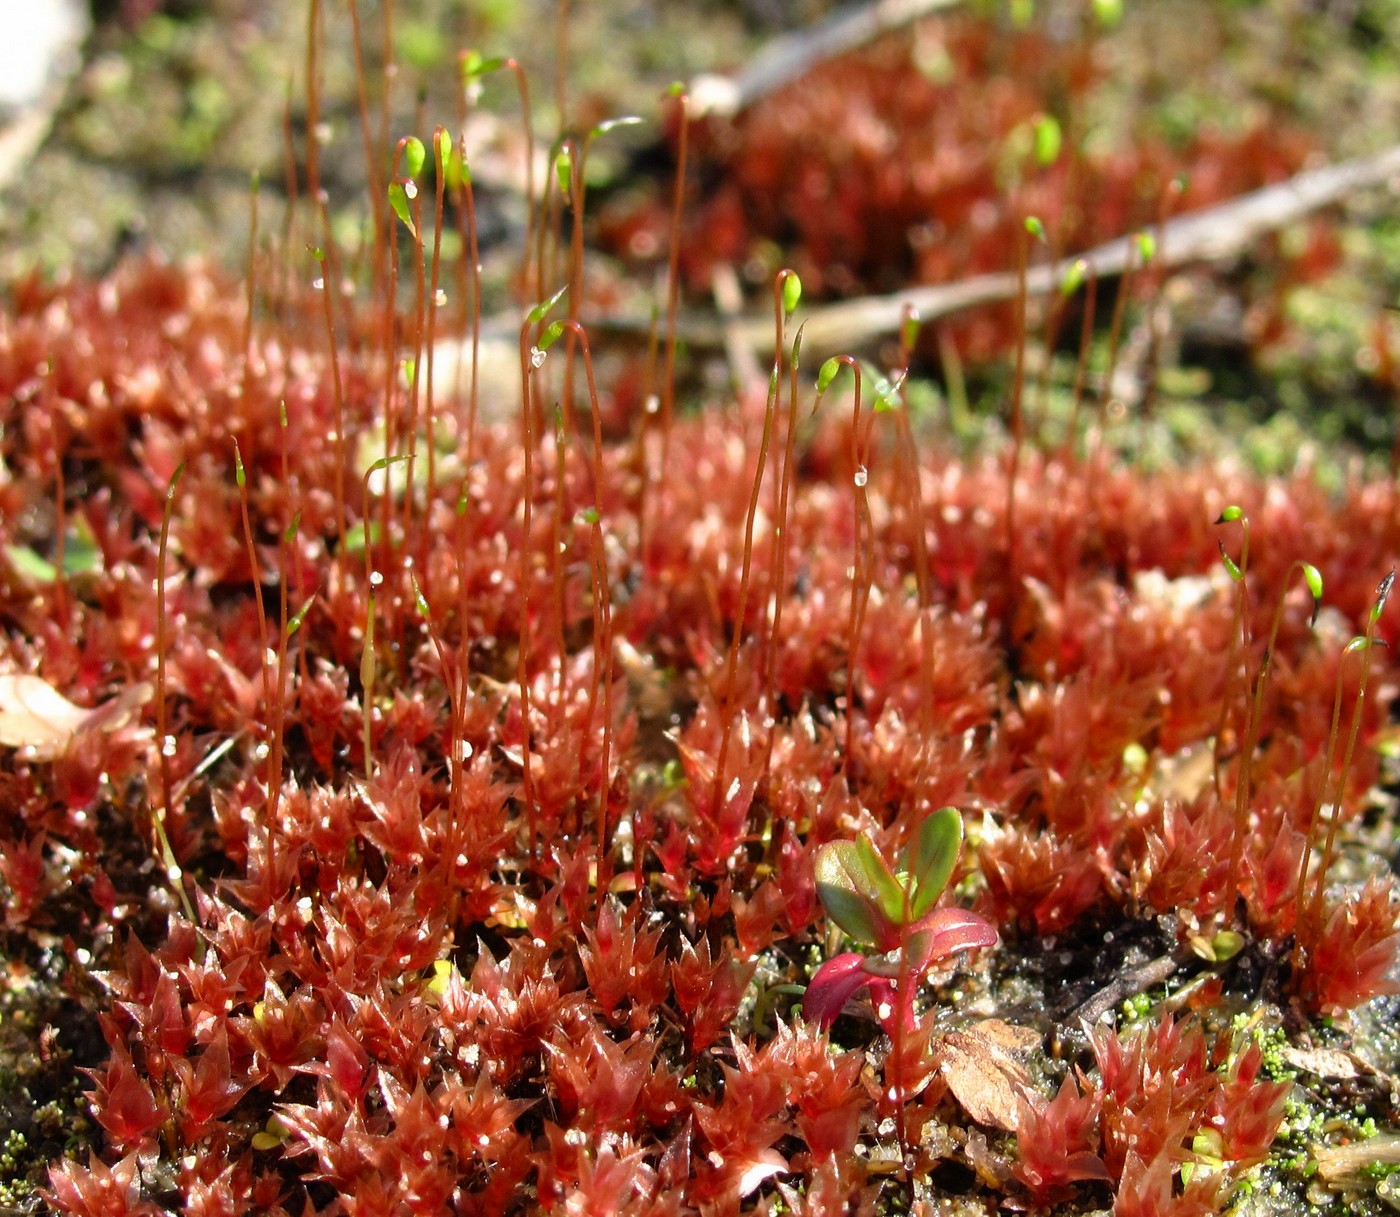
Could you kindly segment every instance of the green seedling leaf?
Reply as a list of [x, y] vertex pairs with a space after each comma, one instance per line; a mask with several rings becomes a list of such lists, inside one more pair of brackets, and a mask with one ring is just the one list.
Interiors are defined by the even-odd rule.
[[478, 51], [471, 50], [459, 57], [459, 69], [461, 80], [464, 85], [472, 83], [502, 68], [505, 64], [505, 59], [501, 57], [484, 58]]
[[394, 455], [378, 458], [367, 467], [365, 475], [367, 477], [375, 473], [386, 469], [391, 466], [409, 460], [407, 454], [398, 454]]
[[[362, 554], [366, 544], [366, 528], [364, 522], [357, 522], [346, 531], [344, 545], [345, 553]], [[371, 523], [368, 530], [369, 542], [376, 545], [379, 541], [381, 534], [381, 526], [377, 521]]]
[[1149, 233], [1143, 232], [1136, 235], [1135, 241], [1141, 262], [1145, 265], [1151, 262], [1156, 253], [1156, 245], [1155, 238]]
[[1370, 614], [1370, 619], [1373, 624], [1378, 621], [1383, 612], [1396, 577], [1396, 573], [1393, 569], [1378, 584], [1376, 592], [1376, 599]]
[[431, 616], [430, 608], [415, 575], [411, 575], [410, 579], [415, 601], [415, 605], [420, 615], [426, 620], [430, 620]]
[[241, 451], [236, 436], [233, 440], [235, 455], [235, 474], [236, 484], [240, 489], [246, 487], [246, 471], [241, 456]]
[[802, 282], [796, 273], [788, 272], [784, 279], [782, 289], [782, 302], [785, 315], [790, 316], [794, 313], [800, 301], [802, 294]]
[[421, 140], [414, 136], [408, 136], [403, 141], [403, 161], [408, 177], [416, 179], [420, 176], [426, 162], [426, 150]]
[[290, 639], [300, 628], [305, 618], [317, 597], [313, 594], [296, 612], [288, 621], [286, 638]]
[[1233, 958], [1240, 953], [1246, 944], [1243, 935], [1233, 930], [1221, 930], [1210, 940], [1215, 961], [1225, 961]]
[[469, 165], [460, 149], [452, 146], [449, 142], [443, 156], [442, 170], [446, 189], [453, 191], [463, 188], [472, 182], [472, 176]]
[[1122, 0], [1093, 0], [1093, 12], [1099, 23], [1107, 27], [1115, 26], [1121, 19], [1123, 11]]
[[1083, 258], [1075, 260], [1067, 269], [1061, 281], [1060, 290], [1062, 296], [1067, 297], [1078, 291], [1084, 283], [1088, 273], [1088, 264]]
[[[101, 569], [102, 555], [88, 530], [80, 526], [75, 533], [70, 533], [64, 547], [63, 574], [68, 577], [94, 573]], [[55, 565], [27, 546], [7, 545], [6, 552], [8, 559], [17, 572], [36, 583], [51, 584], [58, 579], [58, 571]]]
[[57, 580], [57, 570], [55, 566], [43, 558], [30, 548], [16, 545], [7, 545], [6, 552], [8, 559], [17, 572], [34, 582], [45, 584], [51, 584]]
[[1216, 524], [1220, 524], [1238, 521], [1244, 518], [1244, 512], [1238, 505], [1228, 505], [1221, 513], [1215, 522]]
[[[878, 880], [870, 875], [867, 861], [856, 840], [828, 843], [818, 850], [815, 865], [817, 893], [828, 916], [852, 939], [865, 945], [883, 949], [894, 944], [897, 938], [895, 922], [885, 914], [875, 891]], [[888, 883], [903, 900], [893, 876], [885, 869]], [[873, 852], [866, 839], [866, 848]]]
[[547, 351], [555, 344], [566, 328], [565, 323], [561, 321], [554, 321], [544, 330], [537, 345], [538, 350]]
[[917, 311], [911, 309], [904, 319], [900, 334], [900, 342], [903, 349], [911, 350], [916, 346], [922, 326], [922, 320]]
[[590, 507], [579, 510], [575, 515], [576, 522], [591, 525], [597, 524], [600, 520], [600, 516], [596, 507]]
[[800, 353], [805, 327], [805, 321], [798, 329], [793, 341], [791, 352], [790, 367], [795, 369], [799, 366], [800, 360]]
[[291, 1130], [274, 1115], [268, 1118], [264, 1130], [256, 1133], [252, 1139], [253, 1148], [261, 1151], [265, 1151], [278, 1148], [291, 1136]]
[[843, 365], [842, 360], [838, 357], [832, 357], [823, 363], [819, 371], [816, 387], [819, 394], [826, 391], [839, 373]]
[[1057, 160], [1062, 146], [1062, 130], [1057, 120], [1051, 116], [1042, 114], [1033, 119], [1034, 148], [1037, 161], [1041, 166], [1049, 166]]
[[416, 239], [417, 231], [413, 221], [409, 204], [409, 197], [404, 183], [396, 181], [389, 184], [387, 191], [388, 200], [392, 210], [400, 221]]
[[906, 892], [868, 836], [862, 832], [856, 839], [855, 844], [866, 888], [890, 922], [896, 925], [904, 923], [907, 906]]
[[1226, 568], [1231, 578], [1237, 583], [1243, 581], [1243, 576], [1239, 567], [1231, 557], [1226, 550], [1223, 542], [1218, 542], [1219, 551], [1222, 561]]
[[905, 379], [905, 373], [902, 372], [894, 378], [880, 377], [875, 379], [873, 387], [874, 400], [872, 406], [874, 413], [883, 413], [899, 408], [899, 394]]
[[297, 510], [284, 532], [282, 538], [284, 544], [290, 544], [296, 539], [299, 529], [301, 518], [301, 512]]
[[437, 158], [437, 173], [445, 185], [450, 181], [453, 155], [451, 140], [445, 128], [439, 127], [434, 130], [433, 142]]
[[534, 305], [526, 315], [526, 325], [533, 325], [543, 321], [564, 296], [567, 292], [568, 288], [567, 284], [557, 291], [549, 298]]
[[1037, 216], [1028, 216], [1024, 222], [1027, 233], [1033, 236], [1043, 244], [1048, 244], [1048, 239], [1042, 222]]
[[1034, 0], [1011, 0], [1010, 8], [1012, 24], [1017, 29], [1026, 29], [1033, 20], [1035, 7]]
[[1323, 582], [1321, 574], [1316, 567], [1303, 561], [1300, 565], [1309, 591], [1314, 601], [1314, 606], [1310, 625], [1315, 625], [1320, 608], [1323, 594]]
[[686, 86], [684, 82], [679, 80], [675, 80], [670, 83], [665, 90], [665, 94], [672, 97], [680, 98], [686, 96]]
[[554, 161], [555, 172], [560, 194], [567, 199], [571, 197], [572, 155], [569, 146], [565, 145], [558, 152]]
[[929, 911], [947, 886], [960, 853], [963, 837], [962, 816], [956, 807], [947, 806], [927, 816], [906, 848], [901, 859], [901, 870], [908, 876], [906, 883], [911, 885], [911, 913], [917, 919]]

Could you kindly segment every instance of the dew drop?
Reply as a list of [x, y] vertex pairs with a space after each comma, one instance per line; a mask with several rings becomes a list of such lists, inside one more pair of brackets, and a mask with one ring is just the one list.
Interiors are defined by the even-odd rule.
[[854, 475], [854, 483], [857, 488], [864, 488], [868, 480], [868, 473], [866, 467], [862, 465], [857, 468]]
[[176, 756], [177, 746], [177, 741], [175, 735], [166, 735], [162, 744], [162, 755], [168, 758]]
[[529, 357], [532, 368], [538, 369], [543, 366], [547, 352], [536, 346], [531, 348]]
[[383, 584], [384, 580], [383, 572], [373, 571], [370, 576], [370, 583], [372, 587], [377, 587]]
[[318, 276], [312, 280], [311, 287], [316, 291], [324, 291], [325, 283], [324, 277]]
[[435, 292], [434, 299], [434, 304], [439, 307], [445, 306], [448, 298], [445, 290], [440, 288]]
[[645, 413], [649, 415], [654, 415], [659, 413], [661, 403], [659, 397], [655, 394], [651, 394], [645, 399], [644, 408]]
[[416, 199], [418, 195], [418, 188], [415, 182], [411, 180], [404, 183], [404, 193], [407, 199], [412, 200]]

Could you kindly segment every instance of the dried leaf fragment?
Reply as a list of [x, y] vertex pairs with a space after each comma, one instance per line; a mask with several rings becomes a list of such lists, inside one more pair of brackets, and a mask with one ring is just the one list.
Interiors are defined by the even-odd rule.
[[97, 729], [112, 731], [125, 726], [138, 708], [151, 698], [154, 688], [147, 682], [137, 683], [93, 709], [84, 709], [71, 702], [40, 677], [21, 673], [0, 674], [0, 745], [15, 748], [27, 748], [36, 760], [50, 760], [61, 754], [80, 732]]
[[1039, 1034], [1027, 1028], [1017, 1027], [997, 1019], [989, 1019], [960, 1031], [950, 1032], [937, 1040], [939, 1068], [954, 1096], [970, 1117], [978, 1123], [1010, 1132], [1016, 1132], [1020, 1123], [1022, 1097], [1030, 1094], [1029, 1079], [1024, 1069], [1011, 1053], [1025, 1052], [1040, 1042]]

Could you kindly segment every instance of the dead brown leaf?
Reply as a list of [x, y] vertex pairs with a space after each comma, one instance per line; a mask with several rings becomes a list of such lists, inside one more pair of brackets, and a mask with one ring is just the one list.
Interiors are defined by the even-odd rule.
[[957, 1101], [975, 1122], [1010, 1132], [1017, 1131], [1020, 1118], [1021, 1098], [1031, 1094], [1029, 1076], [1012, 1053], [1023, 1053], [1040, 1044], [1040, 1035], [1031, 1029], [1012, 1025], [997, 1019], [988, 1019], [962, 1030], [944, 1034], [935, 1043], [935, 1050], [939, 1055], [939, 1069]]
[[115, 731], [130, 722], [134, 714], [153, 694], [152, 686], [146, 682], [136, 684], [96, 707], [87, 710], [71, 702], [40, 677], [21, 673], [0, 674], [0, 746], [28, 749], [34, 760], [51, 760], [60, 755], [80, 732], [91, 730]]

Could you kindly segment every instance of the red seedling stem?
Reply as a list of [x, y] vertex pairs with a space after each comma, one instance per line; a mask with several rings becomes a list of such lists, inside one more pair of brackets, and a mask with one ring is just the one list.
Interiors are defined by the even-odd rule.
[[[263, 691], [264, 715], [270, 718], [274, 711], [273, 688], [267, 660], [269, 641], [266, 612], [263, 600], [260, 562], [258, 558], [251, 524], [247, 476], [237, 438], [234, 436], [235, 478], [239, 493], [240, 511], [246, 551], [253, 584], [253, 597], [259, 628], [259, 666]], [[280, 782], [274, 784], [272, 780], [272, 748], [269, 730], [267, 744], [267, 765], [264, 778], [268, 795], [268, 864], [270, 872], [273, 860], [273, 832], [280, 800]]]
[[[1241, 514], [1238, 518], [1242, 529], [1241, 557], [1235, 568], [1238, 572], [1238, 593], [1229, 649], [1226, 658], [1226, 681], [1222, 696], [1220, 715], [1215, 736], [1213, 774], [1217, 795], [1221, 794], [1224, 742], [1228, 724], [1238, 656], [1243, 652], [1247, 656], [1250, 643], [1247, 582], [1249, 567], [1250, 533], [1248, 517]], [[1223, 515], [1216, 523], [1228, 522]], [[1225, 554], [1222, 541], [1221, 552], [1223, 558]]]
[[253, 360], [253, 342], [256, 293], [256, 280], [260, 182], [260, 175], [255, 170], [250, 179], [250, 206], [248, 240], [248, 251], [246, 265], [246, 308], [243, 339], [244, 360], [242, 382], [242, 400], [245, 410], [250, 400]]
[[376, 145], [372, 132], [361, 26], [358, 11], [358, 0], [349, 0], [353, 50], [356, 73], [356, 93], [365, 157], [374, 234], [372, 259], [372, 299], [381, 299], [384, 269], [390, 231], [386, 197], [386, 189], [377, 148], [385, 147], [383, 143]]
[[520, 435], [524, 461], [522, 499], [523, 521], [520, 561], [520, 621], [516, 668], [521, 708], [522, 790], [525, 804], [528, 858], [535, 861], [537, 840], [537, 811], [531, 763], [531, 701], [529, 679], [529, 661], [531, 618], [530, 588], [533, 576], [533, 547], [532, 538], [534, 483], [534, 424], [535, 406], [533, 398], [534, 371], [529, 334], [531, 323], [527, 320], [520, 330], [520, 361], [522, 393]]
[[[773, 603], [766, 655], [764, 686], [764, 727], [766, 734], [763, 775], [768, 776], [776, 733], [774, 729], [777, 715], [777, 663], [781, 640], [782, 616], [787, 593], [788, 519], [794, 469], [799, 359], [802, 331], [799, 327], [789, 362], [789, 396], [780, 468], [778, 472], [778, 498], [770, 564]], [[781, 292], [777, 306], [782, 309]]]
[[436, 429], [434, 371], [441, 264], [441, 243], [444, 213], [445, 176], [443, 167], [447, 159], [444, 150], [450, 148], [450, 137], [445, 128], [439, 126], [434, 131], [432, 139], [432, 159], [435, 183], [434, 216], [434, 232], [431, 265], [431, 278], [427, 309], [425, 389], [427, 412], [427, 499], [430, 528], [432, 507], [436, 499]]
[[567, 95], [569, 56], [569, 30], [571, 10], [570, 0], [560, 0], [558, 16], [555, 23], [556, 31], [555, 98], [560, 131], [567, 129]]
[[[873, 522], [870, 513], [866, 483], [868, 479], [867, 458], [869, 427], [862, 429], [862, 373], [860, 363], [852, 356], [842, 355], [828, 361], [828, 365], [840, 364], [850, 368], [854, 378], [851, 432], [851, 448], [853, 491], [853, 541], [851, 598], [848, 622], [847, 694], [844, 766], [848, 773], [853, 753], [855, 707], [859, 645], [871, 575], [869, 567], [873, 564]], [[820, 406], [820, 392], [812, 412]]]
[[[1346, 747], [1333, 790], [1332, 811], [1306, 918], [1297, 927], [1298, 942], [1305, 951], [1310, 951], [1322, 929], [1321, 920], [1327, 873], [1330, 869], [1335, 848], [1337, 830], [1341, 820], [1348, 778], [1360, 729], [1371, 666], [1371, 654], [1379, 621], [1395, 579], [1395, 573], [1392, 569], [1380, 583], [1360, 646], [1347, 648], [1360, 650], [1363, 661]], [[1329, 764], [1323, 778], [1331, 772], [1331, 762], [1335, 754], [1335, 730], [1338, 720], [1338, 709], [1334, 705], [1333, 734], [1328, 753]], [[1306, 881], [1306, 871], [1300, 872], [1300, 885]], [[1319, 808], [1315, 809], [1312, 820], [1315, 824]]]
[[896, 429], [903, 457], [907, 486], [907, 506], [912, 518], [916, 588], [920, 610], [921, 661], [920, 666], [921, 693], [919, 711], [920, 731], [926, 743], [932, 739], [934, 726], [934, 658], [932, 628], [932, 598], [927, 545], [927, 526], [917, 445], [908, 416], [905, 387], [912, 356], [911, 331], [918, 318], [912, 306], [906, 305], [901, 315], [899, 367], [896, 377], [899, 388], [899, 407], [896, 411]]
[[172, 789], [168, 740], [166, 672], [167, 636], [166, 572], [169, 529], [177, 487], [185, 468], [183, 461], [175, 470], [168, 485], [163, 509], [157, 559], [156, 688], [156, 742], [158, 751], [161, 795], [161, 806], [153, 812], [152, 821], [157, 846], [167, 878], [174, 887], [191, 924], [198, 924], [182, 880], [181, 870], [171, 847], [165, 825], [171, 811]]
[[1286, 573], [1284, 585], [1276, 606], [1267, 643], [1253, 680], [1253, 692], [1248, 706], [1245, 739], [1240, 758], [1240, 770], [1236, 785], [1234, 822], [1227, 888], [1228, 898], [1233, 901], [1239, 888], [1244, 843], [1248, 836], [1250, 805], [1255, 751], [1261, 728], [1265, 693], [1290, 580], [1295, 572], [1307, 576], [1310, 567], [1301, 561], [1295, 561]]
[[1101, 486], [1103, 481], [1102, 470], [1106, 447], [1110, 405], [1114, 397], [1114, 384], [1123, 322], [1128, 298], [1132, 290], [1136, 256], [1139, 251], [1139, 242], [1133, 240], [1119, 284], [1108, 335], [1107, 364], [1098, 400], [1098, 424], [1091, 464], [1091, 503], [1093, 514], [1097, 519]]
[[[678, 113], [677, 162], [673, 193], [669, 240], [665, 338], [664, 342], [661, 402], [661, 425], [662, 431], [658, 477], [664, 483], [667, 470], [675, 399], [675, 364], [680, 283], [679, 264], [687, 165], [689, 121], [689, 96], [683, 91], [675, 94]], [[645, 500], [641, 516], [645, 516]]]
[[338, 268], [332, 253], [332, 233], [327, 199], [323, 191], [317, 197], [321, 220], [324, 253], [321, 268], [323, 309], [332, 377], [334, 400], [334, 445], [336, 513], [336, 526], [339, 549], [343, 549], [346, 517], [345, 475], [346, 463], [344, 413], [345, 399], [334, 320], [333, 299], [334, 285], [339, 281]]
[[318, 54], [321, 35], [321, 0], [309, 0], [305, 62], [306, 76], [306, 174], [308, 198], [318, 199], [320, 194], [319, 164], [320, 91], [321, 87]]
[[57, 362], [56, 355], [51, 352], [45, 363], [42, 394], [46, 413], [50, 423], [51, 448], [54, 470], [54, 519], [55, 535], [53, 570], [53, 599], [55, 616], [60, 625], [66, 630], [70, 624], [70, 599], [66, 570], [67, 532], [66, 482], [64, 470], [65, 451], [67, 444], [67, 426], [61, 412], [54, 408], [54, 379]]
[[1018, 233], [1017, 267], [1018, 285], [1016, 299], [1017, 344], [1010, 414], [1011, 445], [1006, 492], [1006, 544], [1009, 577], [1014, 588], [1017, 577], [1016, 493], [1024, 436], [1023, 401], [1027, 336], [1027, 290], [1028, 234], [1023, 226]]
[[539, 300], [543, 294], [543, 266], [539, 267], [539, 277], [532, 281], [530, 274], [532, 244], [538, 219], [534, 174], [534, 137], [528, 86], [524, 69], [514, 57], [506, 59], [504, 64], [515, 76], [522, 109], [522, 121], [525, 138], [525, 195], [527, 202], [527, 222], [524, 237], [524, 255], [521, 278], [524, 299]]
[[785, 268], [775, 277], [776, 336], [777, 340], [774, 367], [765, 408], [761, 439], [746, 516], [739, 595], [733, 629], [725, 667], [721, 708], [722, 724], [711, 798], [711, 815], [717, 822], [720, 818], [725, 788], [724, 783], [732, 734], [734, 711], [734, 690], [738, 664], [738, 656], [744, 633], [750, 587], [754, 528], [781, 383], [781, 367], [784, 356], [785, 337], [784, 285], [793, 272]]
[[[583, 269], [584, 259], [583, 218], [586, 192], [585, 167], [590, 141], [585, 139], [581, 146], [569, 138], [561, 147], [569, 150], [569, 203], [571, 215], [571, 229], [568, 274], [568, 321], [577, 323], [583, 291]], [[575, 330], [570, 326], [565, 341], [565, 368], [562, 400], [563, 408], [563, 425], [567, 436], [573, 437], [577, 428], [574, 403], [574, 386]]]
[[1096, 268], [1089, 264], [1087, 271], [1079, 347], [1073, 384], [1071, 412], [1062, 450], [1062, 460], [1066, 466], [1071, 466], [1076, 460], [1078, 435], [1092, 339], [1097, 298], [1098, 276]]
[[292, 86], [289, 78], [282, 118], [282, 135], [284, 182], [287, 198], [279, 263], [280, 273], [275, 295], [279, 309], [278, 321], [282, 320], [287, 306], [292, 296], [290, 259], [292, 246], [292, 238], [300, 193], [292, 115]]
[[[577, 340], [586, 377], [592, 420], [592, 449], [586, 455], [591, 463], [594, 502], [590, 523], [590, 567], [593, 585], [594, 681], [590, 688], [587, 720], [591, 727], [595, 717], [598, 688], [602, 689], [603, 711], [597, 823], [597, 890], [600, 902], [607, 891], [611, 877], [611, 857], [608, 846], [611, 827], [609, 821], [613, 711], [613, 672], [611, 603], [602, 524], [604, 472], [602, 463], [603, 443], [600, 407], [590, 347], [585, 330], [578, 321], [570, 319], [562, 323]], [[633, 825], [634, 876], [640, 891], [642, 846], [637, 836], [635, 815]]]
[[423, 344], [426, 325], [426, 278], [422, 228], [422, 211], [421, 196], [415, 189], [412, 195], [414, 280], [415, 296], [411, 374], [409, 378], [408, 453], [405, 482], [403, 517], [403, 542], [406, 559], [411, 552], [412, 521], [415, 496], [414, 486], [418, 441], [418, 423], [422, 377]]

